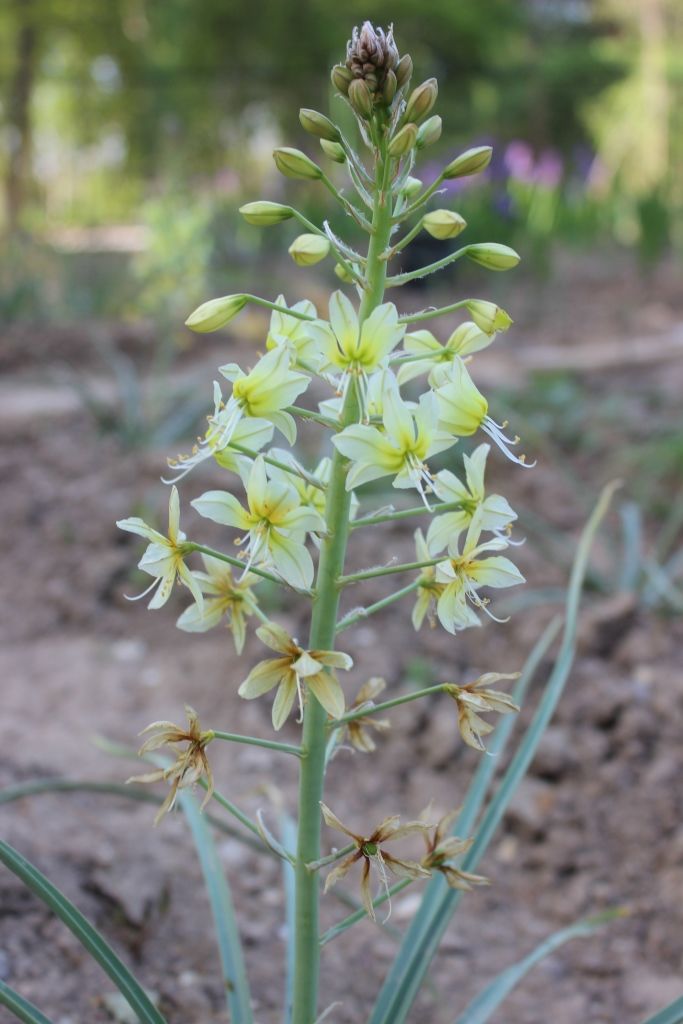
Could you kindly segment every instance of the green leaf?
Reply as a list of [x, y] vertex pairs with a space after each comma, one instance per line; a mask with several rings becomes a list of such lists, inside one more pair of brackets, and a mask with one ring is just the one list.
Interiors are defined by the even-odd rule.
[[[296, 881], [294, 868], [286, 857], [282, 862], [283, 882], [285, 901], [285, 921], [287, 932], [286, 957], [286, 973], [284, 1019], [285, 1024], [290, 1024], [291, 1020], [294, 977], [295, 969], [295, 945], [294, 941], [296, 917]], [[280, 828], [282, 843], [288, 849], [297, 849], [297, 827], [295, 822], [284, 810], [280, 817]]]
[[190, 827], [197, 851], [206, 886], [214, 921], [230, 1019], [235, 1024], [252, 1024], [253, 1020], [249, 989], [231, 895], [209, 827], [192, 794], [187, 789], [178, 791], [178, 799]]
[[[535, 715], [481, 821], [473, 844], [462, 862], [463, 870], [474, 871], [484, 854], [519, 784], [527, 771], [542, 736], [553, 714], [569, 675], [575, 654], [577, 620], [582, 587], [592, 543], [598, 527], [607, 511], [612, 495], [618, 484], [613, 482], [604, 488], [580, 538], [573, 565], [567, 594], [565, 627], [559, 652]], [[378, 997], [369, 1020], [369, 1024], [403, 1024], [450, 920], [462, 897], [462, 893], [448, 888], [443, 877], [438, 877], [429, 884], [422, 904], [406, 934], [400, 950]], [[483, 791], [482, 781], [493, 772], [482, 767], [472, 783], [477, 789], [477, 799], [467, 799], [468, 819], [476, 814]], [[461, 815], [457, 827], [461, 829], [472, 824]]]
[[20, 995], [12, 988], [0, 979], [0, 1006], [4, 1006], [20, 1020], [26, 1024], [53, 1024], [50, 1020], [31, 1003]]
[[89, 953], [100, 965], [124, 996], [142, 1024], [166, 1024], [165, 1019], [151, 1002], [142, 987], [104, 939], [73, 904], [40, 872], [10, 845], [0, 840], [0, 861], [12, 872], [62, 920]]
[[457, 1019], [456, 1024], [485, 1024], [498, 1007], [531, 968], [566, 942], [576, 937], [589, 936], [609, 922], [623, 915], [623, 911], [617, 909], [584, 919], [554, 933], [538, 945], [530, 954], [502, 972], [474, 998], [461, 1016]]
[[682, 1024], [683, 1020], [683, 996], [676, 1000], [668, 1006], [646, 1020], [642, 1024]]

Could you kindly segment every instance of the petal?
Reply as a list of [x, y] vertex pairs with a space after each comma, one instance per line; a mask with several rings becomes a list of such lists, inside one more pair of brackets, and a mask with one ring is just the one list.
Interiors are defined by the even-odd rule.
[[195, 603], [190, 606], [181, 614], [176, 623], [177, 628], [187, 632], [206, 632], [219, 624], [224, 614], [223, 603], [220, 599], [213, 598], [209, 600], [204, 600], [203, 610]]
[[269, 546], [275, 568], [284, 581], [296, 589], [302, 590], [309, 589], [312, 585], [314, 574], [314, 565], [310, 554], [303, 544], [288, 537], [276, 530], [271, 530]]
[[339, 290], [334, 292], [330, 299], [329, 306], [330, 323], [340, 347], [345, 354], [354, 354], [358, 343], [359, 323], [357, 314], [353, 305], [346, 295]]
[[482, 500], [485, 494], [484, 483], [484, 479], [486, 463], [491, 447], [487, 444], [481, 444], [469, 455], [464, 455], [464, 461], [467, 483], [472, 496], [478, 501]]
[[134, 533], [143, 537], [155, 543], [167, 545], [168, 541], [167, 537], [152, 528], [139, 517], [131, 517], [116, 522], [117, 527], [125, 531]]
[[417, 355], [423, 353], [430, 354], [442, 351], [442, 347], [440, 343], [430, 331], [422, 329], [417, 331], [406, 333], [403, 346], [406, 352]]
[[403, 878], [416, 879], [429, 877], [431, 872], [424, 868], [418, 863], [414, 861], [399, 859], [384, 851], [383, 856], [388, 868], [398, 877]]
[[412, 413], [401, 397], [397, 383], [393, 382], [385, 388], [383, 396], [383, 422], [388, 435], [395, 441], [398, 447], [404, 451], [412, 448], [416, 440], [416, 431]]
[[455, 474], [448, 470], [442, 470], [436, 474], [434, 478], [433, 489], [442, 502], [451, 502], [469, 501], [471, 497], [468, 490]]
[[348, 670], [353, 666], [353, 659], [346, 653], [335, 651], [319, 651], [315, 650], [310, 652], [320, 663], [330, 668], [334, 668]]
[[423, 821], [411, 821], [402, 825], [398, 825], [390, 831], [385, 830], [384, 841], [392, 841], [414, 835], [419, 834], [423, 834], [429, 831], [434, 827], [433, 823], [426, 823]]
[[350, 468], [347, 475], [345, 487], [348, 492], [364, 484], [383, 477], [391, 475], [396, 472], [396, 467], [387, 468], [379, 464], [375, 464], [363, 462], [356, 462]]
[[171, 541], [175, 543], [178, 538], [180, 520], [179, 495], [177, 487], [172, 485], [169, 500], [168, 527], [168, 536]]
[[323, 891], [326, 892], [348, 873], [349, 869], [356, 863], [359, 858], [358, 854], [352, 854], [347, 857], [327, 875]]
[[515, 565], [508, 559], [502, 556], [496, 556], [469, 564], [468, 575], [480, 585], [497, 588], [507, 588], [525, 582], [524, 578]]
[[402, 340], [405, 333], [405, 325], [398, 324], [398, 313], [393, 303], [384, 303], [376, 308], [362, 325], [358, 355], [360, 359], [375, 366], [381, 362]]
[[280, 521], [279, 525], [288, 531], [311, 532], [316, 532], [321, 533], [325, 532], [326, 526], [325, 521], [315, 509], [305, 506], [301, 506], [290, 511]]
[[253, 525], [246, 511], [235, 496], [225, 491], [214, 490], [206, 492], [190, 503], [202, 516], [221, 524], [235, 527], [242, 530], [248, 530]]
[[198, 582], [192, 573], [182, 560], [178, 559], [176, 562], [177, 574], [190, 591], [200, 609], [203, 607], [203, 594]]
[[273, 689], [278, 684], [287, 670], [287, 666], [283, 663], [284, 659], [269, 659], [260, 662], [254, 667], [238, 689], [238, 695], [245, 699], [254, 699]]
[[256, 633], [257, 637], [267, 646], [272, 650], [285, 655], [290, 656], [295, 645], [292, 639], [286, 631], [280, 626], [273, 622], [268, 622], [257, 628]]
[[430, 524], [427, 535], [427, 545], [430, 553], [429, 558], [445, 550], [454, 534], [460, 534], [467, 525], [468, 521], [468, 515], [464, 510], [441, 515], [435, 517]]
[[370, 863], [368, 859], [364, 858], [361, 882], [361, 901], [368, 916], [375, 922], [376, 918], [373, 903], [370, 880]]
[[159, 584], [147, 606], [150, 609], [158, 609], [165, 605], [170, 597], [175, 582], [176, 574], [175, 566], [161, 577]]
[[330, 827], [347, 835], [358, 842], [362, 842], [362, 839], [349, 830], [337, 817], [325, 803], [321, 801], [320, 806], [324, 821]]
[[293, 673], [289, 673], [280, 683], [272, 709], [272, 723], [275, 730], [279, 731], [287, 720], [291, 712], [297, 693], [296, 678]]
[[335, 719], [341, 718], [345, 710], [345, 700], [343, 691], [338, 681], [331, 673], [322, 672], [306, 678], [306, 684], [319, 702], [331, 717]]

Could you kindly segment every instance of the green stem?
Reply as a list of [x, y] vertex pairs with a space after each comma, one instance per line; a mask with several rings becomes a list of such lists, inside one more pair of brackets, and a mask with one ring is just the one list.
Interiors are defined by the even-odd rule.
[[360, 707], [355, 711], [329, 723], [329, 729], [336, 729], [353, 720], [373, 715], [421, 698], [444, 692], [447, 684], [440, 684], [430, 687], [424, 688], [378, 704], [367, 704]]
[[[327, 734], [325, 710], [309, 692], [304, 718], [299, 793], [299, 825], [295, 872], [296, 882], [295, 974], [293, 987], [292, 1024], [313, 1024], [317, 1016], [320, 959], [319, 898], [320, 891], [317, 876], [308, 870], [307, 865], [320, 859], [321, 803], [323, 791]], [[336, 449], [332, 459], [325, 514], [328, 532], [322, 542], [313, 604], [309, 648], [328, 650], [334, 646], [340, 590], [338, 581], [343, 569], [348, 539], [351, 495], [345, 488], [347, 461]], [[386, 158], [386, 143], [383, 139], [375, 171], [376, 190], [374, 200], [372, 231], [368, 250], [364, 292], [359, 312], [361, 325], [383, 300], [387, 264], [379, 258], [389, 242], [392, 212], [389, 184], [391, 161]], [[334, 429], [342, 429], [359, 418], [359, 403], [355, 387], [349, 387], [340, 422]]]
[[337, 624], [337, 634], [349, 628], [358, 622], [365, 619], [407, 596], [418, 588], [420, 584], [420, 580], [416, 580], [390, 595], [368, 606], [357, 609], [346, 616]]
[[[244, 561], [240, 559], [203, 545], [192, 542], [185, 542], [184, 547], [187, 553], [196, 552], [203, 553], [241, 569], [245, 570], [246, 566]], [[252, 565], [248, 571], [280, 586], [283, 585], [283, 580], [279, 577], [265, 570], [260, 569]], [[297, 591], [306, 594], [311, 594], [311, 591]]]
[[423, 310], [415, 314], [401, 316], [398, 323], [405, 324], [416, 323], [428, 319], [430, 319], [456, 311], [466, 307], [470, 299], [464, 299], [447, 306]]
[[420, 219], [414, 227], [395, 244], [389, 249], [382, 254], [382, 258], [388, 262], [392, 258], [406, 247], [423, 229], [423, 219]]
[[314, 488], [325, 491], [326, 485], [301, 467], [288, 464], [236, 443], [232, 442], [227, 446], [253, 459], [257, 458], [260, 454], [264, 462], [289, 474], [298, 477]]
[[[351, 530], [364, 526], [371, 526], [381, 523], [397, 521], [425, 514], [426, 510], [424, 505], [413, 507], [408, 509], [371, 515], [353, 520], [351, 524]], [[464, 506], [462, 502], [450, 502], [448, 503], [442, 503], [432, 506], [431, 512], [435, 515], [443, 513], [462, 510]]]
[[393, 219], [393, 223], [400, 223], [406, 219], [422, 207], [425, 203], [438, 189], [444, 180], [443, 176], [439, 176], [434, 183], [430, 186], [409, 206]]
[[309, 871], [317, 871], [321, 868], [333, 863], [357, 849], [357, 843], [350, 843], [343, 847], [334, 851], [328, 855], [308, 864], [307, 866]]
[[309, 420], [337, 431], [340, 425], [339, 423], [323, 415], [299, 406], [292, 405], [287, 407], [284, 411], [301, 418], [305, 420]]
[[426, 560], [409, 563], [402, 563], [398, 565], [380, 567], [376, 569], [368, 570], [340, 577], [338, 582], [340, 587], [346, 586], [351, 583], [359, 582], [388, 575], [410, 571], [413, 571], [432, 566], [448, 560], [448, 555], [442, 555]]
[[247, 294], [245, 297], [249, 303], [255, 305], [272, 310], [277, 311], [300, 320], [307, 321], [314, 321], [318, 318], [287, 307], [284, 307], [255, 295]]
[[448, 256], [416, 270], [393, 276], [387, 279], [387, 287], [394, 287], [403, 285], [413, 280], [422, 278], [443, 269], [455, 261], [467, 254], [470, 246], [466, 246], [449, 254]]
[[250, 745], [285, 753], [292, 754], [298, 757], [301, 757], [301, 748], [298, 746], [291, 745], [244, 735], [236, 734], [215, 730], [211, 730], [215, 738], [235, 743]]

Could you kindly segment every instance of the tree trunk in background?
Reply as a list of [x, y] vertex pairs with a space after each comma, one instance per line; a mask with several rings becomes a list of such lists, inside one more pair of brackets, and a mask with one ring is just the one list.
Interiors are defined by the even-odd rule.
[[31, 168], [32, 141], [31, 122], [31, 100], [35, 77], [37, 38], [35, 19], [34, 0], [14, 0], [16, 23], [16, 65], [9, 83], [7, 102], [7, 128], [9, 136], [9, 151], [5, 190], [7, 227], [9, 232], [15, 231], [19, 223], [21, 211], [25, 199]]

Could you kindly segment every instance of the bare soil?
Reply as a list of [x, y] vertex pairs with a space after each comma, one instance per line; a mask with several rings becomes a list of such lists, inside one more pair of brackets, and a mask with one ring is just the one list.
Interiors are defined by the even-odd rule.
[[[682, 623], [619, 589], [587, 594], [579, 654], [559, 712], [481, 869], [493, 882], [464, 899], [410, 1020], [452, 1024], [474, 993], [498, 971], [530, 951], [543, 936], [583, 915], [619, 905], [630, 913], [596, 936], [568, 944], [529, 974], [493, 1020], [505, 1024], [633, 1024], [681, 994], [681, 936], [683, 932], [683, 747], [680, 742], [683, 706]], [[174, 629], [180, 598], [154, 614], [122, 597], [142, 588], [134, 567], [142, 545], [114, 527], [115, 519], [142, 512], [164, 525], [166, 493], [159, 481], [167, 449], [123, 450], [113, 436], [104, 436], [51, 369], [65, 359], [96, 375], [82, 330], [24, 332], [25, 358], [14, 334], [7, 341], [0, 422], [3, 533], [0, 770], [1, 785], [52, 777], [122, 781], [135, 769], [94, 744], [97, 735], [132, 746], [140, 729], [154, 719], [183, 720], [183, 703], [192, 703], [207, 726], [269, 736], [270, 701], [242, 702], [235, 690], [263, 650], [252, 634], [240, 659], [223, 629], [195, 637]], [[616, 394], [625, 412], [591, 449], [574, 439], [544, 438], [537, 468], [527, 473], [492, 457], [490, 480], [518, 506], [546, 522], [552, 543], [530, 530], [528, 543], [515, 553], [533, 595], [566, 582], [566, 556], [603, 481], [627, 463], [623, 453], [647, 435], [649, 414], [679, 430], [683, 373], [678, 342], [682, 319], [668, 278], [640, 290], [629, 277], [596, 282], [586, 273], [543, 301], [544, 315], [523, 295], [521, 325], [478, 363], [488, 387], [528, 384], [535, 368], [562, 351], [583, 389], [580, 416], [588, 425]], [[170, 1024], [227, 1022], [209, 911], [191, 841], [181, 814], [152, 829], [153, 808], [110, 796], [80, 793], [30, 797], [0, 808], [2, 835], [41, 868], [97, 925], [159, 1000]], [[391, 812], [415, 818], [431, 799], [438, 815], [460, 804], [478, 757], [458, 737], [455, 710], [442, 699], [398, 709], [374, 759], [342, 749], [329, 771], [327, 800], [341, 818], [363, 830]], [[390, 692], [446, 679], [471, 681], [480, 671], [517, 671], [557, 605], [543, 598], [515, 609], [510, 622], [451, 637], [439, 631], [412, 632], [409, 601], [376, 616], [343, 637], [357, 665], [345, 685], [350, 698], [369, 675], [384, 675]], [[0, 873], [0, 975], [59, 1024], [111, 1022], [110, 984], [61, 924], [4, 869]], [[285, 931], [278, 863], [221, 834], [218, 847], [238, 906], [258, 1024], [280, 1021]], [[326, 948], [323, 961], [324, 1005], [341, 1001], [328, 1019], [337, 1024], [363, 1021], [396, 947], [394, 937], [365, 920]], [[261, 807], [274, 826], [279, 806], [296, 807], [296, 766], [266, 751], [216, 743], [210, 748], [218, 788], [251, 814]], [[208, 487], [226, 485], [222, 471], [208, 466], [182, 482], [184, 526], [189, 535], [221, 540], [190, 512], [189, 500]], [[657, 359], [595, 365], [595, 346], [618, 338], [634, 351], [650, 338]], [[412, 521], [384, 530], [382, 557], [413, 558]], [[615, 513], [596, 548], [593, 571], [609, 574], [621, 538]], [[357, 531], [349, 564], [360, 568], [378, 562], [378, 531]], [[240, 352], [220, 340], [200, 352], [207, 397], [214, 366]], [[295, 636], [306, 637], [306, 610], [286, 602], [272, 612]], [[394, 901], [391, 924], [403, 929], [420, 895], [416, 886]], [[349, 606], [385, 595], [389, 584], [377, 582], [348, 596]], [[327, 924], [345, 915], [345, 908], [329, 895], [323, 905]], [[548, 671], [545, 665], [521, 718], [526, 721]], [[680, 482], [670, 478], [659, 498], [668, 507]], [[659, 529], [656, 509], [647, 513], [649, 545]], [[625, 498], [637, 491], [637, 481], [626, 480]], [[297, 737], [293, 721], [282, 738]], [[306, 435], [312, 452], [318, 435]]]

